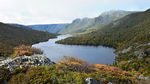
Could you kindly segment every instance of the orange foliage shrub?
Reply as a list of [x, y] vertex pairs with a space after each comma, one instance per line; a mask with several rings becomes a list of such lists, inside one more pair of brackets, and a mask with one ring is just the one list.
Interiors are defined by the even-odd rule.
[[[67, 70], [79, 72], [92, 73], [96, 72], [96, 73], [98, 72], [104, 75], [106, 75], [112, 77], [117, 77], [115, 78], [120, 77], [133, 77], [132, 72], [128, 72], [129, 71], [124, 71], [116, 67], [107, 65], [97, 64], [91, 65], [88, 63], [80, 59], [69, 56], [65, 56], [64, 59], [65, 60], [60, 60], [56, 65], [56, 69], [59, 70], [64, 70], [68, 71]], [[137, 75], [138, 77], [139, 73], [135, 72], [134, 72], [133, 71], [134, 75]]]
[[22, 46], [15, 47], [14, 50], [15, 55], [18, 56], [28, 55], [29, 56], [35, 54], [44, 54], [42, 53], [44, 52], [39, 49], [29, 46], [21, 45]]
[[95, 69], [96, 68], [98, 70], [108, 71], [120, 73], [124, 72], [126, 72], [119, 69], [116, 67], [105, 65], [99, 64], [95, 64], [93, 65]]
[[[122, 70], [116, 67], [105, 65], [98, 64], [94, 64], [93, 67], [93, 69], [97, 71], [110, 73], [116, 75], [124, 76], [129, 75], [130, 75], [131, 72], [125, 71]], [[137, 75], [138, 77], [139, 73], [135, 72], [134, 72], [136, 76]]]
[[89, 70], [91, 66], [90, 65], [90, 64], [80, 59], [69, 56], [65, 56], [64, 59], [64, 60], [59, 61], [57, 64], [57, 69], [64, 69], [73, 71], [82, 72], [90, 72], [90, 70]]

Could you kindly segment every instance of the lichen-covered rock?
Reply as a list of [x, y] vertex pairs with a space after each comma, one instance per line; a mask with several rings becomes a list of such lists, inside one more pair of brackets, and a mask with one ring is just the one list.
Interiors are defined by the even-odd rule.
[[122, 52], [123, 54], [129, 52], [132, 48], [133, 47], [128, 47], [128, 48], [123, 50]]
[[145, 78], [142, 74], [141, 76], [140, 74], [139, 79], [145, 79]]
[[16, 68], [21, 67], [19, 68], [24, 67], [28, 67], [43, 66], [47, 66], [55, 63], [50, 60], [50, 59], [43, 55], [34, 55], [32, 56], [22, 56], [14, 58], [15, 59], [7, 58], [7, 59], [0, 62], [0, 66], [3, 66], [7, 68], [11, 71], [15, 69]]
[[110, 81], [108, 84], [112, 84]]
[[139, 58], [146, 56], [146, 55], [143, 50], [138, 50], [140, 51], [136, 51], [134, 52], [134, 56], [137, 56]]
[[85, 81], [88, 83], [86, 84], [101, 84], [103, 83], [99, 80], [95, 80], [91, 78], [87, 78]]
[[131, 46], [126, 49], [121, 50], [123, 51], [119, 51], [115, 54], [124, 54], [128, 52], [132, 49], [132, 46]]
[[146, 51], [146, 54], [149, 55], [150, 55], [150, 49], [149, 47]]

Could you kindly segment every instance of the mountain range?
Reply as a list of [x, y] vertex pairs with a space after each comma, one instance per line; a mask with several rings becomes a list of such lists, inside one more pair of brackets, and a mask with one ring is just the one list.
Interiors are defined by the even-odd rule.
[[62, 34], [71, 33], [77, 33], [88, 32], [92, 30], [99, 29], [110, 23], [123, 17], [127, 15], [135, 12], [136, 11], [131, 11], [115, 10], [111, 10], [113, 11], [108, 11], [103, 13], [99, 16], [94, 18], [85, 18], [81, 19], [79, 18], [72, 21], [72, 23], [60, 24], [47, 24], [31, 25], [27, 25], [13, 24], [9, 24], [17, 27], [28, 28], [35, 30], [42, 31], [46, 31], [52, 33], [58, 33]]
[[35, 30], [42, 31], [46, 31], [52, 33], [58, 33], [62, 30], [66, 28], [69, 24], [41, 24], [39, 25], [28, 25], [27, 27]]
[[94, 18], [90, 18], [76, 19], [69, 25], [61, 31], [59, 32], [62, 33], [79, 33], [84, 32], [90, 30], [97, 29], [101, 28], [110, 23], [113, 21], [114, 21], [123, 17], [134, 12], [133, 10], [132, 12], [130, 11], [117, 10], [115, 11], [110, 11], [102, 13], [100, 16]]

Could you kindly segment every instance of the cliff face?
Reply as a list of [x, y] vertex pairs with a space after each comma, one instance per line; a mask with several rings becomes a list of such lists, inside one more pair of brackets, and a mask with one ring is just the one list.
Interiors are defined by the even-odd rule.
[[31, 56], [22, 56], [14, 58], [15, 59], [9, 58], [0, 62], [0, 66], [3, 66], [7, 68], [11, 71], [12, 71], [17, 68], [25, 67], [29, 67], [42, 66], [47, 66], [55, 63], [50, 60], [50, 59], [43, 55], [33, 55]]

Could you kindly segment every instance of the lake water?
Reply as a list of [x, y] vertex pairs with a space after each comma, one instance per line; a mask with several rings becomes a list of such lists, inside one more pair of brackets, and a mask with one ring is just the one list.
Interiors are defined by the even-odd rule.
[[44, 54], [53, 61], [56, 62], [57, 62], [62, 59], [63, 59], [64, 56], [70, 56], [78, 58], [88, 62], [91, 64], [112, 64], [116, 55], [115, 56], [114, 51], [116, 49], [107, 47], [99, 46], [90, 46], [74, 45], [70, 45], [56, 44], [55, 42], [59, 40], [64, 39], [71, 36], [72, 35], [61, 35], [56, 38], [52, 39], [50, 39], [46, 42], [42, 42], [37, 44], [34, 44], [33, 47], [39, 48], [44, 51]]

